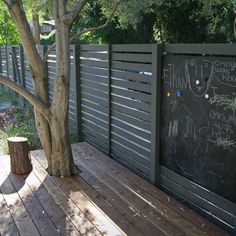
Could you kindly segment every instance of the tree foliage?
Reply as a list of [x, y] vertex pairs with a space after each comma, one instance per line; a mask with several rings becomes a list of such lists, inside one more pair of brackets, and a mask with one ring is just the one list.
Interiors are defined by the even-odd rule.
[[155, 26], [155, 37], [157, 41], [166, 42], [176, 42], [174, 43], [183, 42], [199, 43], [208, 42], [218, 42], [225, 43], [234, 41], [233, 29], [233, 25], [235, 17], [236, 1], [234, 0], [229, 1], [217, 0], [203, 0], [199, 1], [193, 0], [186, 0], [176, 1], [167, 0], [163, 1], [160, 1], [155, 10], [156, 17]]
[[0, 0], [0, 7], [1, 11], [0, 18], [0, 45], [13, 44], [11, 45], [18, 44], [19, 44], [19, 36], [14, 23], [8, 12], [8, 11], [5, 5]]

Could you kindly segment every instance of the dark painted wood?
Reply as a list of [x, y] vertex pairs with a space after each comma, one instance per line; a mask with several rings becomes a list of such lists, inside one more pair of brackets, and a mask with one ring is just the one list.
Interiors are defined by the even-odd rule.
[[151, 46], [151, 44], [115, 44], [113, 45], [112, 46], [112, 51], [115, 52], [145, 52], [150, 53], [152, 49]]
[[81, 51], [106, 51], [107, 48], [106, 45], [96, 44], [98, 45], [94, 44], [90, 45], [85, 45], [81, 44], [80, 49], [81, 47]]
[[108, 58], [108, 56], [106, 52], [105, 51], [97, 52], [85, 52], [81, 51], [80, 55], [81, 59], [86, 59], [84, 58], [92, 60], [94, 59], [103, 60], [107, 60]]
[[132, 53], [134, 54], [130, 53], [112, 53], [112, 60], [115, 61], [119, 61], [136, 62], [140, 62], [145, 63], [143, 62], [150, 63], [152, 62], [152, 58], [151, 54], [142, 54]]
[[236, 45], [234, 44], [165, 44], [164, 50], [166, 53], [181, 54], [195, 54], [214, 55], [235, 55], [236, 47]]
[[163, 45], [158, 45], [156, 44], [152, 46], [152, 83], [151, 112], [151, 154], [150, 177], [150, 181], [155, 185], [160, 186], [161, 177], [160, 176], [160, 147], [161, 149], [160, 140], [160, 127], [161, 123], [160, 119], [161, 115], [161, 76], [162, 61]]
[[151, 65], [149, 64], [132, 63], [128, 62], [124, 62], [112, 61], [112, 68], [115, 69], [129, 71], [135, 71], [137, 73], [150, 72], [151, 70]]
[[114, 116], [113, 118], [112, 116], [112, 125], [113, 125], [120, 128], [125, 130], [130, 133], [147, 140], [150, 140], [151, 135], [151, 131], [149, 132], [145, 131], [141, 129], [139, 129], [139, 127], [132, 126], [131, 124], [126, 123], [126, 120], [121, 119], [117, 119], [118, 116]]

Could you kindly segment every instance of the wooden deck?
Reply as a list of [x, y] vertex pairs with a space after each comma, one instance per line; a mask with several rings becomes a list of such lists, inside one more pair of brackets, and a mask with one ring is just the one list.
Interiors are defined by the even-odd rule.
[[145, 235], [149, 236], [154, 235], [210, 235], [214, 236], [221, 235], [227, 235], [225, 232], [195, 213], [152, 185], [148, 183], [86, 143], [82, 143], [72, 145], [76, 164], [79, 168], [81, 172], [78, 176], [63, 179], [49, 176], [45, 170], [47, 166], [45, 157], [43, 151], [33, 151], [32, 155], [33, 171], [26, 177], [13, 175], [9, 173], [10, 167], [10, 161], [8, 156], [0, 156], [0, 235], [10, 235], [15, 236], [19, 235], [30, 236], [43, 235], [47, 236], [60, 235]]

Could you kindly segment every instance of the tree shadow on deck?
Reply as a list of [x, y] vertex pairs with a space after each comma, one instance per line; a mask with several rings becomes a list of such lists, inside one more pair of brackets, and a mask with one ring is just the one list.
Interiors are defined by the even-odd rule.
[[[49, 176], [43, 167], [36, 160], [32, 161], [34, 166], [33, 170], [28, 176], [12, 175], [10, 172], [10, 160], [8, 156], [1, 160], [2, 168], [0, 170], [0, 222], [0, 235], [63, 235], [99, 235], [103, 234], [106, 235], [105, 231], [98, 230], [96, 226], [96, 216], [93, 216], [90, 212], [85, 201], [75, 204], [70, 195], [76, 194], [77, 189], [70, 185], [69, 188], [65, 189], [60, 188], [61, 182], [63, 186], [68, 183], [69, 179], [63, 179]], [[79, 207], [81, 203], [82, 207]]]
[[[37, 189], [35, 193], [38, 197], [40, 201], [44, 203], [44, 207], [45, 211], [55, 226], [58, 234], [63, 235], [80, 235], [78, 234], [87, 235], [107, 235], [105, 227], [101, 227], [100, 216], [95, 213], [97, 213], [92, 206], [91, 202], [81, 193], [78, 181], [75, 181], [75, 177], [67, 178], [62, 178], [51, 176], [46, 172], [47, 164], [46, 159], [43, 152], [33, 153], [32, 163], [34, 168], [34, 176], [37, 177], [41, 184]], [[34, 177], [33, 182], [36, 181]], [[49, 235], [53, 235], [52, 233]]]

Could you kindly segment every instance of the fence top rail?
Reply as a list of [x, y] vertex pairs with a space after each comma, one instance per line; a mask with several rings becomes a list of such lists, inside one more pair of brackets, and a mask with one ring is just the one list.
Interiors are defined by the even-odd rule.
[[[236, 44], [218, 43], [181, 43], [177, 44], [173, 43], [169, 44], [168, 43], [166, 44], [162, 44], [164, 47], [164, 52], [166, 53], [187, 54], [198, 54], [219, 55], [236, 55]], [[156, 45], [154, 44], [111, 44], [112, 48], [113, 51], [117, 51], [118, 52], [122, 51], [137, 52], [152, 52], [152, 45]], [[72, 50], [73, 49], [77, 46], [79, 46], [81, 50], [103, 50], [108, 48], [108, 44], [83, 44], [77, 45], [71, 44], [70, 46]], [[22, 45], [0, 45], [0, 48], [7, 47], [5, 46], [12, 47], [19, 47]], [[42, 48], [45, 46], [51, 46], [49, 45], [39, 45], [36, 47]]]
[[180, 43], [182, 44], [164, 44], [164, 52], [168, 53], [185, 54], [197, 54], [216, 55], [227, 55], [236, 56], [236, 44], [184, 44]]

